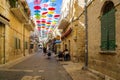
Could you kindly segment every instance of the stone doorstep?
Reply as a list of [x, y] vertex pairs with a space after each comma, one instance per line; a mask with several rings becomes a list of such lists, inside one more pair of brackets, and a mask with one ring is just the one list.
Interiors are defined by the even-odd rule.
[[35, 54], [29, 54], [31, 55], [23, 56], [21, 57], [12, 61], [8, 62], [4, 64], [0, 64], [0, 68], [9, 68], [20, 62], [21, 62], [26, 59], [32, 56], [33, 55]]

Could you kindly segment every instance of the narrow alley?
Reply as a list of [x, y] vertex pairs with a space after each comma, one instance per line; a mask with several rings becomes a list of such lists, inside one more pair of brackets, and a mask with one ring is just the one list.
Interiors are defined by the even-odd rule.
[[120, 0], [0, 0], [0, 80], [120, 80], [120, 30]]
[[39, 51], [35, 54], [24, 60], [20, 60], [22, 61], [16, 64], [12, 63], [13, 64], [15, 65], [10, 67], [10, 66], [11, 65], [7, 66], [7, 68], [1, 68], [0, 71], [0, 80], [72, 80], [72, 79], [62, 66], [62, 65], [57, 62], [53, 54], [49, 60], [43, 53], [42, 55], [42, 50]]
[[53, 52], [52, 55], [49, 60], [48, 57], [48, 56], [43, 54], [42, 50], [41, 49], [39, 50], [34, 54], [28, 55], [30, 56], [23, 57], [17, 60], [11, 62], [4, 65], [0, 66], [0, 80], [96, 80], [98, 77], [92, 73], [88, 71], [84, 70], [82, 70], [83, 64], [84, 63], [74, 63], [71, 61], [58, 61], [57, 58]]

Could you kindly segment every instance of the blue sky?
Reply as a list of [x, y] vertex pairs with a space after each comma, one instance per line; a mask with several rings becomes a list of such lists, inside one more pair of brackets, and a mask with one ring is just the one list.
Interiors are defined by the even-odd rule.
[[[62, 3], [62, 0], [56, 0], [56, 8], [55, 12], [59, 14], [60, 12], [61, 7]], [[31, 10], [31, 14], [33, 17], [34, 13], [34, 2], [33, 1], [35, 0], [27, 0], [29, 6]], [[43, 2], [44, 0], [41, 1]]]

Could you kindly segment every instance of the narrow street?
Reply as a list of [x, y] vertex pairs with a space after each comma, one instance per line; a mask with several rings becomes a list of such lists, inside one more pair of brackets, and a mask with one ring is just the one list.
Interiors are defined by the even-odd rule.
[[[120, 0], [0, 0], [0, 80], [120, 80], [120, 22]], [[42, 53], [49, 53], [46, 55]], [[50, 58], [49, 60], [48, 55]]]
[[36, 54], [30, 57], [15, 65], [7, 69], [0, 69], [0, 80], [72, 80], [68, 73], [65, 70], [62, 66], [62, 65], [57, 62], [53, 54], [49, 60], [47, 57], [48, 56], [44, 56], [42, 53], [42, 50], [39, 50]]

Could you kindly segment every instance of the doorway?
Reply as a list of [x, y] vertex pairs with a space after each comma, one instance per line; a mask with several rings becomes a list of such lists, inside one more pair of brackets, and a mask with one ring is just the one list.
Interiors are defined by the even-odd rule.
[[4, 24], [0, 22], [0, 64], [6, 63], [5, 62], [5, 24]]
[[71, 49], [70, 46], [71, 48], [71, 43], [69, 39], [68, 43], [69, 45], [69, 54]]

